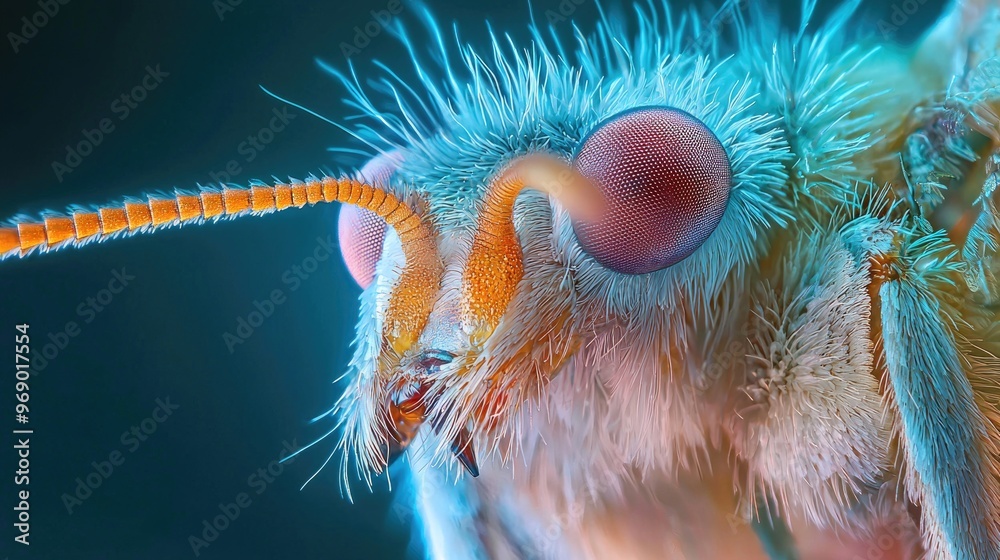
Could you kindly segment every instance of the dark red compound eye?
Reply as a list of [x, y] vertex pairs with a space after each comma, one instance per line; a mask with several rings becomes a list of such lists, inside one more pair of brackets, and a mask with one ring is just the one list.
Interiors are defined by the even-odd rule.
[[628, 111], [606, 119], [585, 138], [575, 158], [574, 166], [601, 189], [606, 199], [607, 211], [600, 221], [574, 224], [574, 230], [582, 248], [605, 267], [618, 272], [632, 274], [648, 273], [676, 264], [691, 254], [708, 238], [722, 219], [730, 194], [731, 174], [728, 156], [721, 142], [703, 122], [681, 110], [665, 107], [647, 107]]
[[[387, 225], [384, 220], [371, 211], [354, 205], [345, 204], [340, 207], [338, 219], [338, 239], [343, 259], [350, 273], [361, 288], [367, 288], [374, 279], [376, 266], [380, 259]], [[399, 164], [399, 158], [394, 154], [376, 156], [361, 169], [358, 178], [376, 187], [384, 185]]]

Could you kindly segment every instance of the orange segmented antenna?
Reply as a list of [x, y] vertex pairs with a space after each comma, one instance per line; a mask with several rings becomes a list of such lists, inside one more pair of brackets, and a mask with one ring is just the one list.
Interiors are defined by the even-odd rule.
[[[373, 194], [376, 189], [353, 179], [324, 177], [307, 181], [273, 185], [255, 184], [248, 188], [224, 187], [220, 189], [205, 189], [197, 193], [179, 191], [173, 196], [148, 195], [147, 200], [127, 199], [119, 204], [98, 207], [93, 210], [73, 210], [61, 215], [49, 213], [37, 221], [15, 218], [9, 227], [0, 227], [0, 260], [15, 256], [26, 256], [36, 250], [46, 252], [93, 242], [103, 242], [118, 236], [149, 232], [162, 228], [254, 214], [258, 215], [289, 208], [335, 201], [361, 205], [374, 211], [387, 220], [392, 217], [396, 223], [408, 217], [420, 221], [408, 208], [392, 195], [380, 191], [381, 197]], [[409, 231], [414, 228], [410, 225], [403, 229]]]
[[405, 264], [392, 294], [384, 325], [384, 334], [399, 354], [415, 341], [426, 321], [440, 282], [441, 266], [432, 230], [409, 206], [393, 194], [352, 178], [323, 177], [284, 184], [269, 185], [256, 183], [247, 188], [227, 187], [191, 192], [178, 191], [174, 196], [149, 195], [145, 200], [128, 199], [119, 204], [99, 207], [92, 210], [73, 210], [65, 214], [48, 214], [37, 221], [18, 218], [0, 229], [0, 260], [16, 256], [25, 256], [34, 251], [46, 252], [93, 242], [102, 242], [118, 236], [149, 232], [163, 228], [250, 215], [258, 215], [325, 202], [338, 202], [356, 205], [374, 212], [395, 229], [403, 248]]
[[599, 190], [584, 177], [566, 163], [552, 156], [537, 153], [523, 156], [515, 160], [490, 183], [480, 207], [477, 228], [473, 238], [472, 248], [463, 274], [462, 297], [463, 316], [468, 323], [472, 324], [477, 338], [489, 336], [496, 327], [506, 310], [523, 275], [523, 259], [522, 250], [514, 228], [513, 213], [514, 202], [523, 189], [530, 188], [542, 191], [558, 200], [573, 217], [590, 221], [598, 218], [603, 207], [603, 198]]

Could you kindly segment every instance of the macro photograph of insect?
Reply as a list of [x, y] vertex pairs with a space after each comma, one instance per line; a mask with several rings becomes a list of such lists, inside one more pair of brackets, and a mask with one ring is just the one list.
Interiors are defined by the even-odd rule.
[[531, 1], [371, 0], [343, 3], [212, 0], [186, 4], [32, 0], [3, 6], [4, 179], [0, 192], [0, 330], [7, 338], [0, 495], [5, 559], [524, 559], [999, 560], [1000, 536], [1000, 5], [995, 0]]

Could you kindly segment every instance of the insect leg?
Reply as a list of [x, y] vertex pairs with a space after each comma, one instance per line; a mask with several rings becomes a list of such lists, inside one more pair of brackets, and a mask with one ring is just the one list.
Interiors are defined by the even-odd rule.
[[414, 468], [413, 476], [416, 487], [415, 507], [419, 515], [419, 529], [422, 534], [428, 560], [456, 558], [467, 558], [471, 560], [523, 559], [543, 557], [536, 548], [531, 540], [522, 535], [505, 518], [502, 500], [487, 497], [482, 488], [481, 479], [473, 483], [468, 476], [456, 481], [453, 473], [443, 467], [419, 466]]
[[[959, 350], [949, 311], [934, 291], [925, 274], [906, 266], [907, 261], [934, 269], [933, 255], [917, 246], [912, 259], [882, 260], [882, 270], [873, 270], [873, 276], [885, 279], [877, 291], [880, 302], [881, 326], [890, 402], [897, 416], [897, 428], [906, 466], [904, 474], [908, 498], [920, 507], [921, 527], [926, 547], [931, 557], [959, 560], [990, 560], [1000, 558], [1000, 486], [992, 456], [991, 425], [981, 409]], [[911, 245], [930, 245], [918, 242]]]

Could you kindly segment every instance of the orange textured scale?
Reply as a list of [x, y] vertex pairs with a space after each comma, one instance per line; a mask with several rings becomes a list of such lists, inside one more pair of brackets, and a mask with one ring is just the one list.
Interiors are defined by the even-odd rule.
[[225, 213], [229, 215], [240, 213], [249, 210], [251, 206], [250, 199], [250, 195], [249, 191], [242, 189], [225, 189], [223, 193]]
[[203, 210], [203, 217], [208, 218], [218, 216], [224, 213], [223, 197], [221, 193], [207, 192], [201, 194], [201, 199]]
[[47, 243], [51, 245], [70, 239], [76, 238], [76, 231], [72, 219], [68, 217], [46, 217], [44, 222], [47, 238]]
[[377, 201], [373, 200], [373, 204], [370, 208], [380, 216], [385, 218], [392, 212], [398, 209], [400, 202], [394, 195], [387, 193], [381, 203], [376, 206], [374, 204]]
[[361, 207], [367, 207], [371, 201], [374, 194], [374, 189], [370, 186], [362, 183], [361, 188], [361, 193], [358, 200], [356, 204]]
[[84, 239], [101, 233], [101, 221], [99, 215], [93, 212], [81, 212], [73, 215], [74, 223], [77, 239]]
[[307, 201], [307, 198], [305, 186], [300, 184], [301, 185], [294, 185], [291, 187], [292, 191], [292, 201], [293, 205], [297, 207], [301, 207], [305, 205]]
[[134, 230], [152, 224], [152, 214], [148, 204], [135, 203], [125, 203], [125, 210], [129, 229]]
[[309, 204], [315, 204], [323, 200], [322, 185], [319, 181], [311, 181], [305, 184], [307, 200]]
[[362, 192], [361, 183], [354, 181], [350, 181], [350, 193], [345, 201], [350, 204], [356, 204], [360, 197]]
[[463, 277], [463, 314], [473, 323], [485, 329], [483, 334], [489, 335], [499, 322], [513, 296], [517, 285], [523, 275], [523, 263], [521, 250], [512, 226], [508, 224], [508, 229], [495, 237], [484, 229], [481, 219], [480, 228], [474, 239], [472, 248]]
[[46, 242], [46, 237], [45, 226], [42, 224], [17, 224], [21, 250], [27, 250], [42, 244]]
[[254, 212], [261, 212], [267, 210], [275, 209], [275, 200], [274, 189], [267, 187], [262, 187], [256, 186], [251, 188], [250, 196], [251, 198], [251, 207]]
[[351, 193], [352, 186], [356, 181], [352, 179], [346, 179], [339, 182], [336, 188], [336, 200], [342, 203], [346, 203]]
[[332, 202], [337, 200], [338, 186], [338, 181], [331, 177], [324, 177], [322, 180], [322, 191], [325, 202]]
[[102, 232], [105, 236], [128, 228], [128, 222], [127, 215], [124, 209], [118, 208], [101, 208], [99, 211], [102, 228]]
[[176, 200], [180, 220], [185, 221], [202, 216], [202, 200], [200, 196], [194, 195], [179, 195]]
[[385, 201], [387, 194], [383, 191], [379, 189], [373, 189], [372, 197], [367, 204], [365, 208], [373, 210], [377, 210]]
[[291, 186], [280, 184], [275, 186], [274, 190], [275, 204], [276, 207], [279, 211], [292, 206], [293, 202], [292, 191]]
[[152, 225], [158, 226], [180, 220], [180, 215], [177, 202], [172, 199], [150, 199], [149, 206], [152, 216]]
[[396, 208], [391, 211], [385, 218], [386, 222], [394, 226], [408, 217], [413, 214], [408, 207], [402, 204], [397, 204]]
[[402, 241], [407, 241], [421, 234], [421, 219], [415, 214], [409, 214], [411, 215], [396, 225], [397, 236], [398, 235]]
[[6, 254], [6, 253], [20, 248], [20, 239], [16, 228], [0, 228], [0, 254]]

